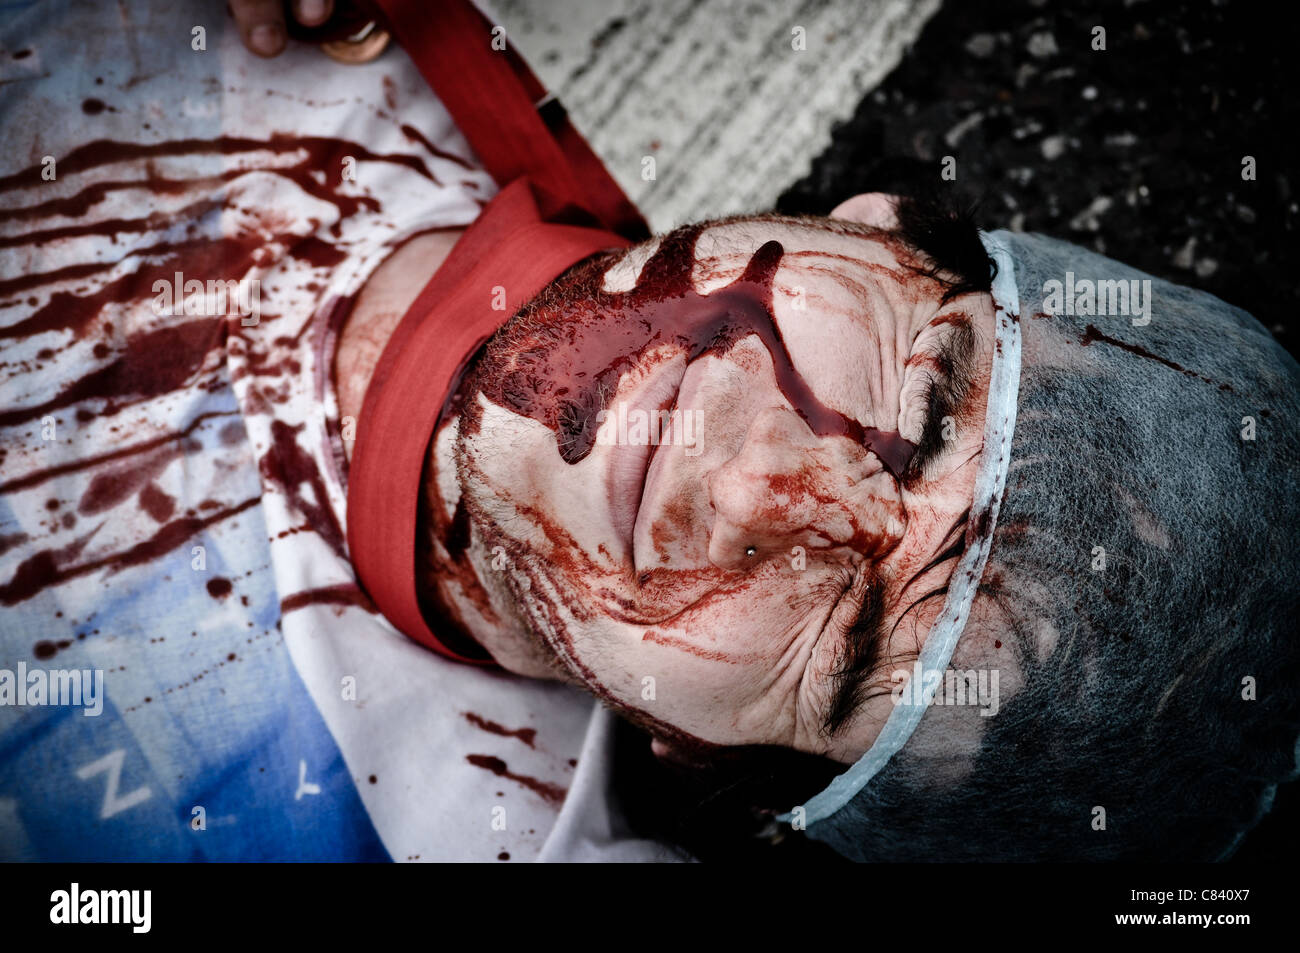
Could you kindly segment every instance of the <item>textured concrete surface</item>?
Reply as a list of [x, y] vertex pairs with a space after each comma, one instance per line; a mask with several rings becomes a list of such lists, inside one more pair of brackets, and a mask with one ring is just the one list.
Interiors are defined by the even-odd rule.
[[[497, 0], [490, 5], [539, 77], [561, 98], [575, 122], [658, 231], [705, 217], [769, 209], [784, 190], [809, 172], [811, 160], [829, 145], [832, 126], [851, 116], [860, 99], [893, 69], [939, 4], [938, 0], [860, 0], [853, 2], [750, 0]], [[654, 179], [644, 178], [647, 157], [654, 160]]]

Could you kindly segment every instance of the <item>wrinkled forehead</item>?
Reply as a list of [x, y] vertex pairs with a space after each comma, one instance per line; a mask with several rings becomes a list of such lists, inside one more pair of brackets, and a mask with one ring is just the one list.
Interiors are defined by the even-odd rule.
[[783, 267], [839, 272], [849, 269], [886, 274], [916, 264], [916, 255], [895, 233], [851, 221], [821, 217], [767, 214], [718, 220], [681, 228], [628, 249], [606, 268], [601, 289], [614, 294], [635, 289], [644, 267], [666, 241], [672, 241], [691, 231], [696, 232], [692, 280], [698, 292], [706, 294], [734, 280], [742, 273], [757, 250], [769, 241], [779, 242], [784, 252]]

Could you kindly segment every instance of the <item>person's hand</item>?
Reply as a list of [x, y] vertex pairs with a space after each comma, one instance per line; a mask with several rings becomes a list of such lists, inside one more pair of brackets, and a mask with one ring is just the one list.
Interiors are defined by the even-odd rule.
[[[286, 45], [288, 33], [285, 20], [284, 5], [280, 0], [229, 0], [229, 7], [238, 27], [242, 41], [249, 50], [262, 57], [273, 57], [282, 52]], [[309, 28], [319, 26], [329, 19], [333, 10], [333, 0], [292, 0], [292, 14], [298, 25]]]

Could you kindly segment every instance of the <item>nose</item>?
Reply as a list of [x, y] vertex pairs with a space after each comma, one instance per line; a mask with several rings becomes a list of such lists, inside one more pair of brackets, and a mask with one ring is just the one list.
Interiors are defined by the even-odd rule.
[[799, 545], [809, 554], [818, 549], [854, 552], [877, 560], [900, 543], [906, 523], [899, 486], [873, 453], [843, 436], [821, 437], [812, 432], [804, 420], [789, 408], [773, 407], [763, 410], [753, 421], [737, 454], [708, 475], [708, 492], [715, 516], [707, 550], [710, 562], [722, 568], [741, 569], [775, 555], [792, 556]]

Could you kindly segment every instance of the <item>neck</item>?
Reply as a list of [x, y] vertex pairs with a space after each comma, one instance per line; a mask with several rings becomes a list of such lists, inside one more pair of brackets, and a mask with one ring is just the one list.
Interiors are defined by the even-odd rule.
[[[543, 653], [519, 634], [524, 631], [510, 600], [493, 582], [490, 564], [477, 568], [469, 562], [469, 545], [456, 558], [440, 540], [456, 540], [458, 533], [468, 533], [468, 526], [455, 518], [459, 492], [450, 455], [456, 429], [455, 418], [442, 424], [432, 444], [419, 521], [421, 529], [416, 570], [421, 600], [431, 611], [479, 643], [504, 669], [536, 678], [562, 678]], [[361, 291], [341, 332], [334, 360], [340, 420], [354, 425], [360, 418], [365, 395], [380, 358], [395, 330], [429, 279], [445, 261], [464, 229], [448, 229], [417, 235], [402, 245], [375, 271]], [[344, 440], [345, 453], [350, 462], [354, 442]]]
[[[464, 229], [452, 228], [419, 234], [409, 239], [392, 253], [375, 271], [358, 294], [352, 310], [339, 334], [334, 367], [340, 419], [347, 424], [349, 416], [354, 426], [360, 417], [366, 391], [383, 352], [396, 328], [429, 279], [445, 261]], [[351, 459], [354, 441], [344, 440], [346, 458]]]

